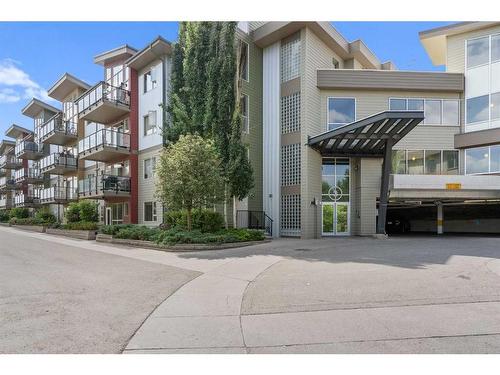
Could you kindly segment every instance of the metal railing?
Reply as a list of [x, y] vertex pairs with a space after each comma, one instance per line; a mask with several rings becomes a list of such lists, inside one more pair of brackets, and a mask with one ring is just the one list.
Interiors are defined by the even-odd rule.
[[96, 176], [91, 175], [79, 181], [78, 192], [78, 196], [89, 195], [99, 195], [105, 192], [116, 193], [129, 193], [131, 190], [131, 181], [130, 177], [118, 176], [103, 174]]
[[22, 153], [29, 151], [32, 152], [40, 153], [42, 152], [42, 148], [39, 144], [32, 141], [29, 141], [23, 140], [16, 144], [15, 149], [15, 154], [18, 158]]
[[48, 188], [40, 189], [39, 196], [41, 203], [50, 202], [58, 200], [76, 200], [78, 196], [76, 189], [72, 187], [57, 186], [53, 186]]
[[16, 181], [24, 179], [24, 178], [41, 179], [43, 178], [39, 168], [21, 168], [23, 169], [19, 169], [14, 172], [14, 177]]
[[15, 180], [10, 177], [1, 177], [0, 180], [0, 189], [5, 189], [7, 190], [16, 188], [16, 184]]
[[0, 201], [0, 208], [5, 209], [5, 208], [9, 208], [11, 207], [13, 202], [12, 198], [7, 198], [7, 197], [5, 198], [1, 198]]
[[13, 155], [4, 155], [0, 157], [0, 168], [4, 168], [6, 164], [22, 164], [22, 160], [18, 158]]
[[61, 153], [54, 153], [45, 157], [40, 160], [40, 169], [45, 169], [58, 166], [63, 166], [69, 168], [76, 168], [78, 161], [74, 155]]
[[78, 112], [79, 114], [85, 111], [97, 103], [101, 101], [109, 101], [114, 103], [123, 105], [130, 106], [130, 92], [126, 89], [121, 87], [117, 87], [113, 86], [107, 82], [101, 81], [77, 99]]
[[57, 132], [67, 134], [65, 135], [77, 136], [77, 124], [73, 122], [67, 121], [63, 121], [63, 113], [58, 113], [50, 119], [38, 129], [38, 137], [41, 141], [46, 138], [50, 135]]
[[236, 227], [240, 228], [257, 229], [264, 230], [268, 235], [272, 236], [273, 220], [263, 211], [238, 210], [236, 214]]
[[130, 133], [125, 133], [111, 129], [101, 129], [79, 141], [78, 146], [78, 152], [80, 153], [88, 151], [101, 146], [105, 146], [117, 148], [130, 149]]
[[26, 194], [22, 193], [15, 196], [14, 199], [14, 204], [15, 206], [19, 206], [27, 204], [38, 204], [39, 202], [39, 191], [37, 190], [33, 190], [33, 191]]

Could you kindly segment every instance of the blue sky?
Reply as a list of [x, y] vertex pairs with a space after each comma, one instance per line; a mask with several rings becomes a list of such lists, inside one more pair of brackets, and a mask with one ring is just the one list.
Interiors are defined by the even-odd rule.
[[[32, 120], [22, 115], [21, 110], [33, 96], [46, 100], [53, 105], [58, 106], [58, 102], [49, 102], [45, 92], [63, 73], [68, 72], [92, 85], [103, 78], [102, 67], [92, 63], [93, 56], [102, 52], [124, 44], [140, 49], [160, 34], [168, 40], [174, 41], [177, 36], [177, 22], [87, 22], [83, 23], [49, 22], [30, 23], [20, 22], [0, 22], [0, 140], [7, 128], [13, 123], [32, 128]], [[349, 40], [362, 39], [368, 46], [382, 61], [391, 60], [402, 70], [441, 70], [443, 67], [433, 67], [418, 39], [418, 31], [444, 25], [450, 22], [333, 22], [334, 26]]]

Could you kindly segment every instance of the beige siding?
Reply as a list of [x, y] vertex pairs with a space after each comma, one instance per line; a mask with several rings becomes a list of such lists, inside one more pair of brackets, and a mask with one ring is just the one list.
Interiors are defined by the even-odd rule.
[[[160, 155], [161, 147], [156, 147], [139, 153], [138, 158], [138, 223], [140, 224], [156, 226], [163, 222], [162, 204], [155, 198], [155, 182], [156, 178], [152, 178], [144, 179], [144, 160], [152, 157], [156, 157], [158, 162]], [[157, 201], [157, 222], [144, 222], [144, 202]]]
[[449, 72], [465, 72], [465, 40], [491, 34], [500, 33], [500, 26], [496, 26], [492, 27], [452, 36], [447, 37], [447, 57], [446, 70]]
[[359, 235], [371, 235], [376, 233], [376, 224], [377, 210], [376, 206], [377, 198], [380, 194], [382, 159], [366, 158], [362, 158], [360, 165], [360, 185], [357, 187], [360, 191], [360, 201], [359, 206], [360, 220]]

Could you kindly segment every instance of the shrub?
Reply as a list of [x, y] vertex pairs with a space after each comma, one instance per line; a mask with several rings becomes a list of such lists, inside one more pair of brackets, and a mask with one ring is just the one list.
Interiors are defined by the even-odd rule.
[[98, 208], [98, 204], [90, 201], [84, 200], [83, 200], [79, 202], [79, 211], [80, 221], [85, 222], [93, 222], [97, 223], [99, 220]]
[[16, 207], [11, 209], [9, 214], [10, 218], [18, 218], [16, 219], [28, 218], [29, 216], [29, 209], [27, 208]]
[[116, 235], [120, 229], [125, 228], [133, 227], [135, 225], [131, 224], [116, 224], [114, 225], [104, 225], [100, 227], [100, 233], [108, 235]]
[[10, 224], [13, 225], [41, 225], [46, 224], [33, 217], [21, 218], [12, 217], [9, 221]]
[[187, 231], [173, 227], [172, 229], [160, 231], [156, 238], [156, 242], [163, 245], [186, 244], [229, 243], [264, 240], [264, 232], [258, 230], [242, 229], [225, 229], [212, 233], [205, 233], [198, 230]]
[[51, 213], [49, 209], [44, 208], [39, 210], [38, 210], [35, 215], [35, 219], [37, 222], [49, 224], [54, 223], [57, 221], [56, 216]]
[[[197, 209], [192, 211], [192, 226], [193, 230], [199, 230], [204, 233], [209, 232], [211, 233], [219, 231], [224, 225], [224, 218], [220, 213], [205, 209]], [[175, 228], [175, 227], [187, 229], [187, 211], [183, 210], [184, 211], [171, 211], [167, 212], [165, 220], [168, 228]]]
[[150, 241], [155, 241], [159, 234], [161, 230], [157, 228], [153, 228], [145, 226], [141, 226], [135, 225], [136, 226], [120, 227], [114, 236], [114, 237], [124, 239], [128, 239]]
[[72, 223], [80, 221], [80, 209], [79, 202], [71, 202], [68, 206], [66, 210], [65, 215], [66, 220], [68, 223]]
[[97, 230], [98, 228], [98, 224], [94, 222], [86, 222], [82, 221], [80, 222], [68, 223], [61, 226], [60, 227], [60, 228], [68, 230], [83, 230], [88, 231]]
[[9, 215], [9, 211], [7, 210], [0, 210], [0, 222], [8, 222], [10, 217]]

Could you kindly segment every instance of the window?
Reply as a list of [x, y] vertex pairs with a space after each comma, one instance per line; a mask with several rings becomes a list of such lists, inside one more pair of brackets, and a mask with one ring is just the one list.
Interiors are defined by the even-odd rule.
[[488, 106], [489, 102], [489, 95], [485, 95], [479, 97], [467, 99], [467, 122], [468, 124], [477, 122], [481, 122], [488, 121], [489, 115], [489, 110]]
[[284, 134], [300, 131], [300, 104], [301, 100], [300, 91], [288, 96], [282, 96], [280, 101], [281, 107], [280, 116], [281, 114], [281, 133]]
[[156, 164], [156, 157], [152, 157], [154, 158], [149, 158], [144, 160], [144, 179], [148, 179], [155, 176]]
[[286, 236], [295, 236], [300, 235], [301, 223], [301, 195], [281, 195], [280, 210], [280, 231], [281, 235]]
[[240, 68], [239, 66], [240, 72], [240, 79], [242, 79], [246, 81], [249, 81], [249, 44], [243, 41], [240, 41]]
[[145, 136], [151, 135], [156, 133], [156, 111], [149, 111], [147, 115], [143, 117], [144, 135]]
[[444, 100], [442, 104], [443, 106], [443, 115], [442, 124], [447, 125], [459, 125], [459, 102], [456, 100]]
[[491, 61], [494, 62], [500, 60], [500, 34], [498, 35], [493, 35], [491, 38]]
[[393, 150], [392, 153], [392, 173], [395, 174], [406, 174], [406, 151], [404, 150]]
[[500, 117], [500, 93], [496, 93], [491, 95], [491, 119], [499, 119]]
[[144, 205], [144, 221], [146, 222], [157, 221], [157, 213], [156, 202], [145, 202]]
[[123, 214], [124, 216], [128, 216], [129, 214], [129, 206], [128, 202], [125, 202], [123, 205]]
[[441, 174], [448, 175], [454, 175], [458, 174], [459, 152], [458, 150], [393, 150], [392, 155], [392, 173], [397, 174], [428, 174], [437, 175]]
[[424, 172], [424, 152], [420, 150], [408, 150], [408, 174], [423, 174]]
[[424, 111], [424, 100], [422, 99], [408, 99], [408, 110], [413, 111]]
[[425, 103], [425, 110], [424, 108], [425, 114], [425, 124], [440, 125], [441, 123], [441, 116], [442, 112], [441, 101], [439, 100], [426, 100]]
[[390, 99], [390, 110], [398, 111], [402, 111], [407, 110], [407, 100], [405, 99]]
[[328, 98], [328, 125], [327, 130], [331, 130], [343, 125], [350, 123], [355, 121], [355, 98]]
[[458, 172], [459, 166], [459, 154], [458, 150], [445, 150], [443, 151], [442, 162], [442, 174], [449, 175], [457, 175], [459, 171]]
[[483, 37], [481, 38], [475, 39], [467, 41], [467, 67], [469, 68], [489, 63], [489, 37]]
[[460, 121], [460, 107], [458, 99], [427, 99], [405, 98], [389, 98], [389, 109], [395, 111], [424, 111], [425, 118], [422, 124], [431, 125], [459, 126]]
[[155, 70], [153, 67], [150, 71], [146, 72], [143, 76], [143, 92], [146, 93], [157, 87], [157, 82], [156, 77]]
[[466, 174], [485, 173], [489, 173], [489, 147], [481, 147], [483, 148], [468, 149], [465, 151], [466, 169]]
[[242, 95], [240, 104], [241, 104], [242, 127], [242, 132], [246, 134], [250, 133], [249, 132], [249, 123], [248, 110], [249, 100], [248, 95]]
[[301, 178], [300, 172], [301, 164], [301, 153], [300, 144], [291, 144], [289, 145], [281, 146], [281, 186], [285, 186], [296, 185], [300, 184]]
[[280, 54], [280, 64], [281, 82], [286, 82], [295, 78], [299, 77], [300, 71], [300, 38], [296, 39], [288, 42], [281, 45]]
[[441, 151], [439, 150], [425, 150], [425, 174], [441, 174]]
[[336, 58], [332, 58], [332, 64], [334, 68], [335, 69], [339, 69], [339, 62]]

